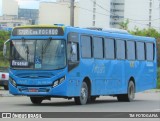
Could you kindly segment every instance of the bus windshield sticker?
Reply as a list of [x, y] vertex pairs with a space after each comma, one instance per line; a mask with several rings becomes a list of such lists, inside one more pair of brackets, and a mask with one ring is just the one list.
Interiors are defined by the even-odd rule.
[[35, 67], [36, 69], [41, 68], [41, 61], [40, 57], [36, 57], [35, 60]]
[[28, 67], [28, 65], [29, 65], [27, 61], [23, 60], [12, 60], [12, 66], [19, 67]]

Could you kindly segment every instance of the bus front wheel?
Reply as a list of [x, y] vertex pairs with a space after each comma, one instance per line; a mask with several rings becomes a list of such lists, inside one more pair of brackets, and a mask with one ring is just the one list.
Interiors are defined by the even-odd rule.
[[83, 105], [87, 103], [88, 97], [88, 93], [89, 95], [88, 91], [88, 87], [86, 82], [83, 82], [82, 85], [80, 95], [79, 97], [75, 97], [74, 100], [75, 98], [75, 103], [78, 105]]
[[41, 104], [43, 100], [43, 98], [41, 97], [30, 97], [31, 102], [34, 104]]
[[6, 90], [8, 90], [8, 85], [5, 85], [4, 88]]
[[135, 97], [135, 86], [133, 82], [134, 81], [130, 81], [128, 85], [128, 87], [127, 91], [128, 89], [127, 94], [123, 94], [117, 95], [117, 97], [118, 101], [122, 101], [129, 102], [133, 101]]

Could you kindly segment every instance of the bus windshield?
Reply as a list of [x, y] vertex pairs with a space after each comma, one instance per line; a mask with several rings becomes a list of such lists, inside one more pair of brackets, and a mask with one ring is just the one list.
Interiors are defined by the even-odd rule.
[[45, 70], [60, 69], [64, 68], [66, 65], [66, 48], [65, 41], [63, 40], [12, 40], [11, 45], [11, 67], [14, 69], [22, 68], [27, 69], [38, 69]]

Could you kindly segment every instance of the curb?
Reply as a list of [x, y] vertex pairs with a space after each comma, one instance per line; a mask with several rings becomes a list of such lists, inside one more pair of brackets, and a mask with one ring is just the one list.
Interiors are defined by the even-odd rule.
[[150, 90], [144, 91], [144, 93], [160, 93], [160, 89], [154, 89]]
[[10, 94], [0, 94], [0, 97], [14, 97], [14, 95]]

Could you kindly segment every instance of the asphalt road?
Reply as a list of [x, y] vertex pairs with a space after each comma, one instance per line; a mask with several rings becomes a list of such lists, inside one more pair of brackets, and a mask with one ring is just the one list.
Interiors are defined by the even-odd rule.
[[[95, 103], [85, 105], [79, 106], [81, 105], [75, 105], [74, 100], [69, 100], [58, 98], [52, 98], [51, 101], [46, 100], [41, 103], [43, 104], [39, 105], [33, 105], [30, 101], [29, 97], [21, 96], [12, 96], [8, 95], [8, 92], [1, 90], [0, 91], [0, 95], [3, 91], [3, 97], [0, 97], [0, 112], [160, 112], [160, 92], [148, 91], [150, 92], [137, 93], [136, 96], [135, 100], [132, 102], [118, 102], [116, 98], [115, 97], [103, 96], [97, 99]], [[160, 121], [160, 119], [155, 119], [158, 121]], [[97, 120], [99, 119], [95, 119], [92, 121]], [[61, 119], [57, 119], [57, 121], [59, 120]], [[68, 120], [70, 121], [71, 120], [67, 119]], [[79, 120], [84, 120], [82, 119], [81, 119]], [[142, 118], [141, 121], [143, 121]]]

